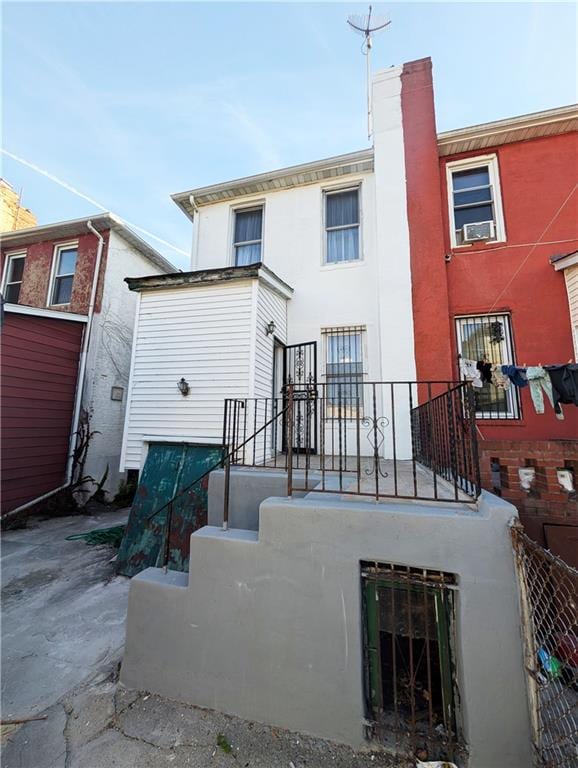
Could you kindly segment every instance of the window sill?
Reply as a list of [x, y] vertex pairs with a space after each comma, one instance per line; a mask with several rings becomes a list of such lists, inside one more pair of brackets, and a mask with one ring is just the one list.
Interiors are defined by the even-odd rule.
[[476, 423], [478, 427], [487, 426], [503, 426], [525, 427], [526, 423], [523, 419], [518, 417], [494, 418], [482, 418], [476, 417]]
[[330, 262], [326, 262], [322, 263], [320, 267], [322, 271], [329, 271], [337, 269], [345, 269], [359, 267], [365, 265], [366, 262], [362, 259], [355, 259], [357, 260], [352, 260], [334, 263]]
[[502, 247], [507, 244], [506, 239], [495, 239], [497, 240], [484, 241], [480, 241], [451, 246], [451, 251], [458, 254], [461, 253], [474, 252], [489, 251], [497, 247]]

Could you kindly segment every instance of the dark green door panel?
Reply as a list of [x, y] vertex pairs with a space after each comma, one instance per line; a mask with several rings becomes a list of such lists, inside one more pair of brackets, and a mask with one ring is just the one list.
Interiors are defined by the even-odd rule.
[[[222, 454], [221, 446], [166, 443], [155, 443], [150, 445], [117, 559], [117, 572], [123, 575], [132, 576], [146, 568], [157, 566], [163, 557], [164, 539], [168, 508], [154, 516], [154, 513], [219, 462]], [[188, 570], [190, 534], [207, 523], [207, 497], [208, 475], [174, 502], [169, 537], [169, 568], [181, 571]]]

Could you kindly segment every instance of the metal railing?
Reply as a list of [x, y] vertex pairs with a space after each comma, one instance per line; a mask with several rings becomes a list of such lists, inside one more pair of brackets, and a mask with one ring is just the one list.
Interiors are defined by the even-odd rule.
[[570, 768], [578, 765], [578, 572], [560, 559], [534, 542], [524, 533], [521, 524], [517, 523], [511, 529], [519, 581], [526, 671], [534, 751], [534, 765], [543, 768]]
[[299, 387], [289, 384], [279, 398], [236, 398], [225, 401], [223, 442], [231, 458], [226, 464], [225, 520], [228, 513], [228, 491], [231, 466], [280, 469], [287, 473], [287, 495], [291, 496], [295, 490], [332, 493], [375, 498], [396, 498], [459, 502], [476, 500], [480, 492], [480, 477], [472, 387], [464, 382], [366, 382], [352, 380]]

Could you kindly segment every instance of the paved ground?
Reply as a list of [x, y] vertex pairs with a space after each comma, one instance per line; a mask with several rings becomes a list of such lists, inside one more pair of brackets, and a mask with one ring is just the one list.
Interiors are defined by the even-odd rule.
[[124, 633], [128, 580], [114, 575], [111, 549], [64, 541], [68, 534], [121, 523], [127, 514], [109, 513], [86, 517], [63, 518], [33, 523], [28, 529], [7, 532], [2, 535], [3, 618], [2, 669], [2, 719], [35, 715], [47, 718], [1, 728], [2, 732], [2, 768], [199, 768], [225, 768], [230, 765], [248, 768], [403, 768], [403, 761], [393, 759], [379, 751], [355, 752], [348, 748], [170, 701], [146, 693], [128, 691], [117, 683]]

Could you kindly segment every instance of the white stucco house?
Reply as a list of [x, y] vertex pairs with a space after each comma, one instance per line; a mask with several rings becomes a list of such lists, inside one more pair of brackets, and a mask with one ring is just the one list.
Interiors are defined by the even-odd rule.
[[[413, 203], [407, 149], [417, 117], [410, 111], [414, 93], [427, 93], [431, 160], [437, 168], [430, 61], [379, 71], [373, 79], [374, 136], [371, 148], [290, 168], [182, 192], [172, 197], [194, 226], [190, 272], [127, 279], [130, 290], [138, 297], [121, 469], [140, 471], [141, 485], [118, 560], [131, 576], [126, 651], [120, 678], [126, 685], [360, 747], [373, 740], [400, 756], [451, 760], [462, 768], [525, 768], [531, 759], [517, 593], [508, 527], [514, 507], [480, 490], [473, 405], [469, 385], [456, 381], [417, 381], [411, 239], [407, 209]], [[197, 524], [187, 527], [190, 510]]]

